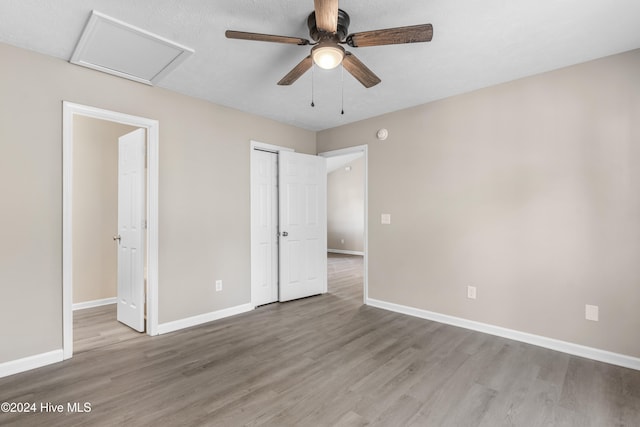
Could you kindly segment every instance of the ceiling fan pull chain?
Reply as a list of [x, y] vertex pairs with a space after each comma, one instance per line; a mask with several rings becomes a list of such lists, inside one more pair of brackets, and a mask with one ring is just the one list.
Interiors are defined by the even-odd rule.
[[315, 107], [314, 100], [314, 73], [315, 65], [316, 64], [312, 65], [312, 72], [311, 97], [311, 107]]
[[344, 65], [342, 65], [341, 70], [341, 115], [344, 115]]

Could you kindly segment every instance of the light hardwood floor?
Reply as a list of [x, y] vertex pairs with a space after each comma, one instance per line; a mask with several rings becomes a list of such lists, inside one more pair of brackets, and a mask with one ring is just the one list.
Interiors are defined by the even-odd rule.
[[118, 322], [115, 303], [99, 307], [74, 311], [73, 319], [74, 329], [73, 343], [74, 349], [74, 355], [124, 341], [134, 339], [138, 339], [144, 337], [144, 333], [140, 333]]
[[601, 363], [497, 337], [390, 312], [362, 305], [362, 266], [360, 257], [329, 256], [330, 293], [289, 303], [269, 305], [241, 315], [158, 337], [141, 335], [100, 345], [94, 340], [92, 349], [80, 352], [69, 361], [0, 379], [0, 401], [50, 403], [91, 402], [90, 414], [0, 414], [0, 425], [53, 426], [87, 425], [220, 426], [262, 425], [283, 426], [564, 426], [640, 426], [640, 372]]

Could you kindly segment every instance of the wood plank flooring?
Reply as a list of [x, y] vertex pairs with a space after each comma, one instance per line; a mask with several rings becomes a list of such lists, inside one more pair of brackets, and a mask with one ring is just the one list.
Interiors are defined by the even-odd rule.
[[91, 403], [91, 413], [0, 414], [0, 425], [51, 426], [178, 426], [493, 426], [640, 426], [640, 372], [634, 371], [488, 335], [362, 305], [362, 265], [360, 257], [331, 255], [329, 259], [329, 294], [281, 304], [268, 305], [251, 312], [159, 337], [139, 336], [80, 352], [68, 361], [0, 379], [0, 402]]
[[140, 333], [122, 324], [117, 321], [116, 304], [111, 304], [104, 306], [74, 311], [73, 317], [74, 331], [73, 339], [74, 343], [74, 355], [84, 352], [128, 340], [144, 337], [145, 333]]

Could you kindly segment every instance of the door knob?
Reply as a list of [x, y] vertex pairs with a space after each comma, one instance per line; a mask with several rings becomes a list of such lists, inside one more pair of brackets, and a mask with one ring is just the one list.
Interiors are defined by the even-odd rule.
[[288, 235], [288, 232], [284, 231], [283, 233], [282, 231], [282, 236], [285, 237], [289, 236]]
[[114, 242], [115, 241], [117, 240], [119, 244], [121, 241], [121, 236], [119, 235], [114, 235], [113, 238]]

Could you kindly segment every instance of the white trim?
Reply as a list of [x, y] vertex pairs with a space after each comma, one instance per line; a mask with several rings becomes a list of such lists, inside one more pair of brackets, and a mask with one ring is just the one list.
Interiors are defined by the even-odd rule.
[[0, 378], [31, 370], [51, 364], [63, 361], [63, 350], [61, 349], [56, 350], [27, 357], [6, 362], [0, 363]]
[[361, 251], [342, 250], [338, 249], [327, 249], [327, 252], [332, 253], [349, 255], [364, 256], [365, 253]]
[[62, 292], [63, 304], [63, 349], [64, 359], [72, 358], [73, 350], [73, 309], [72, 305], [73, 291], [72, 283], [73, 275], [73, 257], [72, 246], [73, 242], [72, 233], [72, 212], [73, 150], [73, 118], [74, 112], [70, 105], [63, 101], [63, 222], [62, 226], [63, 230], [62, 243], [62, 272], [63, 288]]
[[371, 306], [399, 313], [455, 326], [530, 344], [573, 355], [624, 367], [640, 371], [640, 358], [625, 355], [595, 348], [528, 333], [470, 320], [397, 304], [369, 298], [366, 303]]
[[269, 144], [251, 140], [250, 145], [251, 151], [258, 149], [266, 151], [270, 151], [276, 153], [283, 151], [294, 152], [295, 150], [291, 148]]
[[253, 304], [244, 304], [237, 306], [228, 308], [212, 312], [202, 314], [174, 321], [163, 323], [158, 325], [158, 334], [164, 334], [195, 326], [221, 319], [254, 310]]
[[363, 301], [366, 305], [369, 298], [368, 297], [368, 227], [368, 188], [369, 184], [368, 169], [368, 144], [356, 146], [319, 153], [318, 156], [331, 157], [354, 153], [357, 152], [363, 152], [365, 181], [364, 208], [364, 224], [363, 261], [364, 267], [363, 278]]
[[73, 119], [75, 115], [90, 117], [147, 129], [147, 232], [147, 323], [146, 327], [148, 335], [158, 335], [158, 200], [159, 190], [158, 186], [159, 174], [159, 122], [155, 120], [63, 101], [63, 258], [62, 262], [63, 272], [63, 347], [64, 360], [73, 356], [73, 310], [72, 297], [73, 287], [72, 214], [73, 190], [72, 186], [73, 172]]
[[147, 243], [146, 249], [147, 253], [146, 301], [147, 307], [147, 325], [146, 323], [147, 334], [151, 336], [158, 335], [159, 310], [158, 306], [159, 260], [159, 122], [155, 120], [150, 120], [150, 124], [147, 128]]
[[77, 303], [72, 304], [73, 311], [97, 307], [114, 304], [118, 301], [116, 297], [111, 297], [113, 298], [108, 298]]
[[362, 152], [366, 155], [368, 151], [368, 147], [367, 143], [362, 145], [349, 147], [329, 151], [320, 153], [318, 153], [318, 156], [327, 157], [334, 157], [349, 154]]

